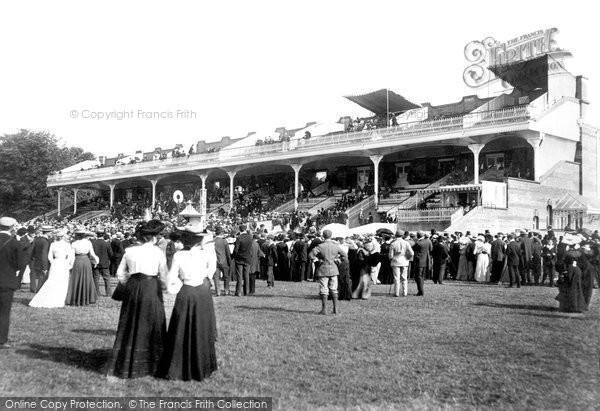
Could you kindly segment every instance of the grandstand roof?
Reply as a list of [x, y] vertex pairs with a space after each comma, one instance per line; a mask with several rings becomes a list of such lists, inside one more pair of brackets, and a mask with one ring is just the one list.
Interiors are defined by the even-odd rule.
[[344, 96], [349, 100], [370, 111], [377, 115], [386, 116], [388, 112], [391, 113], [397, 113], [406, 111], [410, 109], [419, 108], [420, 106], [407, 100], [402, 96], [388, 89], [381, 89], [366, 94], [353, 96]]
[[548, 90], [548, 66], [549, 54], [544, 55], [524, 61], [520, 61], [511, 63], [492, 66], [488, 67], [497, 77], [505, 81], [515, 88], [528, 92], [538, 89]]

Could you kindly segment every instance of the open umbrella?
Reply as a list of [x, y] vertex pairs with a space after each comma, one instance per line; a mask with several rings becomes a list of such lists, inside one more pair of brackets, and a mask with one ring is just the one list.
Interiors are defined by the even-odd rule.
[[345, 225], [337, 223], [332, 223], [325, 226], [321, 229], [322, 232], [326, 230], [331, 230], [333, 239], [334, 238], [344, 238], [348, 237], [352, 235], [352, 233], [349, 228]]
[[388, 235], [393, 236], [394, 234], [394, 232], [388, 228], [383, 227], [385, 228], [380, 228], [376, 230], [376, 234], [379, 236]]
[[362, 235], [373, 235], [377, 234], [377, 231], [381, 229], [387, 229], [393, 234], [397, 227], [397, 225], [392, 223], [371, 223], [369, 224], [360, 226], [352, 228], [351, 230], [353, 234]]

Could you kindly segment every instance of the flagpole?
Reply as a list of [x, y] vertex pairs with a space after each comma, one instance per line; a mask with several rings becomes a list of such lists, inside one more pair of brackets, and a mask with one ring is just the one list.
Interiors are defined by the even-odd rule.
[[386, 128], [389, 127], [390, 120], [389, 115], [389, 90], [390, 89], [386, 88], [386, 112], [387, 110], [386, 117]]

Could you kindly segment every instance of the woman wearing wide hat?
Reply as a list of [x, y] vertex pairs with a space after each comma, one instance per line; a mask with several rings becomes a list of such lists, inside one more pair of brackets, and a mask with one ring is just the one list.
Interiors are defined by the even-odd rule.
[[167, 288], [170, 293], [177, 294], [169, 325], [167, 342], [158, 376], [174, 380], [193, 380], [200, 381], [210, 376], [217, 368], [215, 342], [217, 335], [215, 314], [210, 286], [210, 280], [216, 271], [217, 261], [212, 235], [193, 223], [180, 230], [185, 249], [174, 254], [169, 275]]
[[91, 234], [83, 229], [79, 229], [74, 232], [74, 240], [71, 245], [76, 258], [73, 263], [69, 280], [69, 285], [65, 303], [68, 305], [83, 306], [96, 303], [97, 299], [97, 293], [93, 278], [92, 264], [95, 265], [100, 261], [94, 252], [92, 244], [87, 237]]
[[127, 248], [117, 271], [119, 286], [113, 295], [120, 294], [119, 298], [122, 302], [116, 338], [107, 369], [108, 375], [123, 378], [135, 378], [150, 375], [155, 375], [162, 355], [166, 337], [166, 322], [162, 295], [162, 291], [168, 274], [165, 254], [155, 245], [157, 236], [164, 228], [164, 224], [157, 220], [139, 223], [134, 232], [141, 244]]

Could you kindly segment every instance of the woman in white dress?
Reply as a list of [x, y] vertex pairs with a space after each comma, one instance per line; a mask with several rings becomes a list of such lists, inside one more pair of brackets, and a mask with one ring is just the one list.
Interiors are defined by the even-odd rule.
[[216, 321], [210, 285], [210, 280], [216, 271], [217, 259], [212, 235], [205, 231], [201, 233], [200, 228], [192, 223], [185, 227], [181, 234], [185, 248], [174, 255], [167, 283], [167, 292], [177, 294], [169, 325], [167, 339], [158, 376], [173, 380], [191, 380], [202, 381], [218, 369], [215, 345], [217, 334]]
[[474, 277], [475, 281], [480, 282], [489, 282], [489, 264], [491, 252], [491, 244], [485, 241], [485, 238], [482, 236], [478, 236], [475, 245], [474, 253], [477, 257], [475, 272]]
[[37, 294], [33, 298], [29, 304], [32, 307], [53, 308], [60, 307], [64, 307], [69, 285], [69, 273], [74, 261], [74, 253], [72, 247], [66, 239], [66, 233], [60, 230], [54, 233], [55, 241], [49, 246], [48, 258], [50, 262], [50, 267], [48, 275], [48, 279]]

